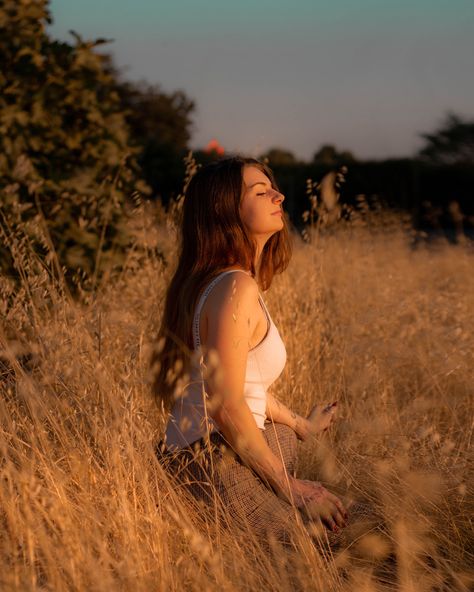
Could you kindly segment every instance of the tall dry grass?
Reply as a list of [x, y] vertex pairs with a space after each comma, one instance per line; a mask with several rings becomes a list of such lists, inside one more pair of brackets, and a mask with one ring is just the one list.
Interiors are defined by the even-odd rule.
[[[301, 446], [299, 476], [320, 480], [345, 497], [366, 498], [384, 519], [383, 528], [369, 530], [353, 523], [339, 549], [332, 550], [323, 539], [315, 544], [302, 531], [295, 553], [264, 554], [251, 537], [239, 535], [204, 521], [196, 503], [174, 489], [154, 457], [153, 445], [163, 430], [163, 419], [151, 396], [147, 368], [151, 340], [158, 326], [164, 292], [176, 253], [171, 221], [141, 205], [133, 217], [136, 240], [122, 274], [106, 279], [97, 294], [73, 301], [62, 286], [54, 265], [47, 269], [39, 263], [25, 241], [3, 234], [14, 250], [23, 281], [19, 291], [8, 278], [1, 277], [1, 376], [0, 583], [2, 590], [144, 590], [264, 590], [369, 591], [394, 589], [402, 591], [468, 591], [473, 584], [472, 485], [474, 283], [473, 254], [466, 245], [410, 248], [403, 219], [367, 215], [315, 235], [309, 244], [297, 238], [292, 263], [285, 274], [277, 278], [265, 299], [288, 349], [288, 363], [273, 392], [298, 412], [307, 414], [313, 403], [340, 400], [340, 416], [335, 426], [320, 442]], [[165, 253], [168, 265], [158, 256], [156, 246]]]

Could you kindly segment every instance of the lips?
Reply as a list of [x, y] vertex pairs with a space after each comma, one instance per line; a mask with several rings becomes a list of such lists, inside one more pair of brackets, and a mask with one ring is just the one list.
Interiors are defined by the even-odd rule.
[[275, 211], [271, 214], [273, 215], [280, 214], [282, 214], [282, 210], [280, 209]]

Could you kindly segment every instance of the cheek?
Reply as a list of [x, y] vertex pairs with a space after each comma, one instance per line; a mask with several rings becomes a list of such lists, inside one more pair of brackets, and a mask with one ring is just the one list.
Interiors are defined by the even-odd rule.
[[241, 218], [245, 225], [251, 229], [255, 228], [259, 223], [259, 209], [257, 204], [253, 203], [251, 204], [247, 203], [241, 210]]
[[240, 215], [241, 219], [244, 224], [248, 225], [251, 223], [253, 216], [253, 208], [251, 203], [250, 203], [246, 200], [241, 204], [240, 209]]

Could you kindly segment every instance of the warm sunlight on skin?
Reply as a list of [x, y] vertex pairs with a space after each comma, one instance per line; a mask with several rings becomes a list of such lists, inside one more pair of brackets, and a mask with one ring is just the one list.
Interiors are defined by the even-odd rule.
[[260, 255], [267, 240], [275, 233], [283, 228], [283, 216], [282, 203], [285, 198], [284, 195], [273, 189], [269, 178], [261, 171], [257, 168], [251, 165], [245, 165], [243, 171], [243, 193], [240, 208], [240, 213], [242, 221], [249, 232], [257, 242], [257, 249], [256, 260], [258, 261]]

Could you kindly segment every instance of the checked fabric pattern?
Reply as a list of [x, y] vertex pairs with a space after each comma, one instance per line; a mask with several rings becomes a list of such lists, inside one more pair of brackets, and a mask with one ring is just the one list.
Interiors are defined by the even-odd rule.
[[[274, 537], [279, 543], [291, 545], [291, 533], [297, 520], [298, 511], [290, 504], [279, 498], [265, 482], [235, 454], [220, 433], [214, 431], [210, 436], [210, 448], [202, 439], [176, 452], [168, 452], [162, 448], [158, 450], [159, 458], [178, 487], [183, 487], [207, 508], [220, 511], [220, 518], [226, 526], [233, 528], [243, 528], [248, 533], [253, 533], [259, 541], [265, 542], [269, 537]], [[297, 435], [290, 427], [278, 423], [266, 422], [263, 435], [271, 450], [281, 459], [290, 475], [295, 475], [297, 459]]]

